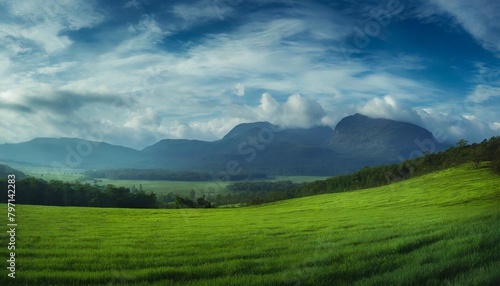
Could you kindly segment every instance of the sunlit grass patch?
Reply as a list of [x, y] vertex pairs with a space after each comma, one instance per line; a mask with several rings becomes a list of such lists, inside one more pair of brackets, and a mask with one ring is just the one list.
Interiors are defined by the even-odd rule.
[[[101, 284], [156, 285], [281, 285], [289, 284], [318, 285], [497, 285], [500, 281], [500, 195], [500, 178], [488, 169], [473, 170], [467, 165], [382, 187], [364, 190], [295, 199], [258, 206], [229, 209], [183, 209], [173, 210], [145, 209], [115, 209], [37, 206], [18, 206], [16, 210], [18, 222], [16, 253], [16, 282], [28, 285], [78, 285]], [[3, 286], [10, 281], [4, 268], [0, 282]], [[7, 250], [2, 246], [0, 255], [7, 258]], [[7, 237], [5, 231], [0, 236], [3, 242]]]

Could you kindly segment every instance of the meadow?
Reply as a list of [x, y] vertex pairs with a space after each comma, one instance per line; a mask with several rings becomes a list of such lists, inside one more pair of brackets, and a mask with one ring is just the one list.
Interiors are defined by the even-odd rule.
[[[142, 184], [143, 191], [152, 192], [158, 195], [165, 195], [171, 192], [180, 195], [188, 197], [191, 190], [195, 190], [197, 196], [206, 195], [210, 195], [214, 196], [227, 193], [226, 186], [234, 182], [218, 181], [180, 181], [158, 180], [122, 180], [100, 179], [96, 184], [103, 185], [111, 184], [120, 187], [130, 188], [134, 185], [138, 190]], [[19, 169], [23, 171], [27, 175], [46, 180], [46, 181], [57, 180], [72, 182], [76, 181], [93, 184], [93, 180], [85, 179], [82, 171], [69, 171], [64, 173], [58, 172], [53, 172], [49, 169], [40, 168], [28, 168], [21, 166]], [[265, 181], [280, 181], [289, 180], [295, 183], [311, 182], [328, 178], [324, 176], [276, 176], [276, 177]]]
[[[210, 194], [214, 195], [226, 193], [225, 187], [227, 186], [228, 182], [198, 181], [179, 181], [157, 180], [121, 180], [99, 179], [97, 183], [99, 185], [104, 185], [111, 184], [120, 187], [130, 188], [134, 185], [138, 190], [142, 184], [143, 191], [152, 192], [158, 195], [165, 195], [171, 192], [179, 195], [188, 196], [191, 190], [195, 190], [197, 195]], [[19, 168], [27, 175], [46, 180], [47, 181], [54, 180], [58, 180], [71, 182], [78, 181], [82, 183], [87, 183], [94, 184], [94, 180], [85, 179], [83, 172], [71, 172], [65, 173], [51, 172], [42, 168], [34, 169]]]
[[[500, 285], [500, 177], [489, 168], [474, 169], [469, 164], [381, 187], [350, 192], [313, 196], [257, 206], [229, 209], [108, 209], [20, 205], [15, 209], [18, 223], [16, 256], [17, 262], [16, 285], [79, 285], [102, 284], [151, 285]], [[0, 285], [10, 285], [13, 279], [8, 278], [6, 268], [2, 267]], [[8, 257], [6, 247], [1, 246], [0, 257]], [[7, 236], [4, 230], [0, 235], [1, 241], [5, 243]]]
[[[188, 197], [191, 190], [195, 190], [197, 196], [206, 195], [216, 196], [218, 194], [227, 194], [226, 186], [237, 181], [233, 181], [229, 182], [220, 180], [218, 181], [201, 181], [197, 182], [193, 181], [179, 181], [157, 180], [118, 180], [102, 179], [97, 183], [101, 185], [112, 184], [116, 186], [129, 188], [133, 186], [137, 188], [141, 185], [146, 192], [152, 192], [158, 195], [167, 194], [171, 192]], [[278, 181], [289, 180], [296, 183], [310, 182], [327, 178], [328, 177], [312, 176], [277, 176], [277, 177], [265, 181]], [[82, 181], [91, 183], [91, 181]]]

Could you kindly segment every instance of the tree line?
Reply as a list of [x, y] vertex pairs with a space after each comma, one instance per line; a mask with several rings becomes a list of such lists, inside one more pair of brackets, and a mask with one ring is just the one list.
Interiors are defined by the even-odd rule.
[[422, 175], [460, 165], [469, 162], [472, 168], [479, 168], [482, 161], [491, 161], [491, 167], [495, 173], [500, 174], [500, 137], [493, 137], [488, 140], [484, 140], [480, 143], [469, 144], [464, 140], [460, 140], [457, 145], [439, 153], [431, 153], [425, 152], [423, 156], [404, 161], [398, 164], [367, 167], [351, 174], [334, 177], [324, 180], [299, 184], [289, 184], [292, 182], [279, 182], [275, 183], [263, 182], [239, 182], [227, 186], [228, 194], [224, 195], [217, 195], [214, 200], [214, 205], [225, 205], [238, 204], [253, 205], [300, 197], [329, 193], [344, 192], [386, 185], [413, 177]]
[[[200, 172], [184, 171], [178, 171], [163, 169], [109, 169], [107, 170], [88, 170], [84, 172], [84, 176], [88, 179], [101, 179], [103, 178], [115, 180], [158, 180], [181, 181], [201, 181], [220, 180], [219, 175]], [[228, 178], [232, 181], [251, 179], [267, 179], [267, 173], [242, 173], [237, 175], [233, 175]]]
[[[156, 194], [143, 191], [132, 191], [128, 188], [111, 185], [101, 186], [94, 184], [83, 184], [77, 181], [73, 182], [67, 182], [56, 180], [52, 180], [48, 182], [42, 179], [30, 177], [16, 181], [16, 203], [23, 204], [41, 205], [64, 206], [103, 207], [130, 208], [157, 208], [157, 199]], [[7, 180], [1, 179], [0, 184], [3, 190], [7, 190]], [[7, 203], [7, 196], [1, 196], [0, 203]]]
[[[253, 205], [294, 198], [327, 193], [343, 192], [385, 185], [410, 178], [460, 165], [469, 162], [473, 168], [480, 168], [483, 161], [492, 161], [489, 165], [495, 173], [500, 174], [500, 137], [493, 137], [480, 143], [469, 144], [464, 140], [460, 140], [455, 147], [451, 147], [445, 151], [437, 153], [425, 153], [423, 156], [404, 161], [398, 164], [386, 165], [374, 167], [366, 167], [349, 175], [345, 175], [308, 183], [294, 184], [290, 181], [272, 182], [237, 182], [227, 186], [227, 194], [207, 197], [203, 196], [196, 198], [193, 190], [189, 197], [178, 196], [172, 192], [158, 197], [153, 193], [147, 193], [141, 189], [120, 187], [110, 185], [102, 186], [95, 184], [83, 184], [77, 181], [73, 182], [65, 182], [57, 180], [46, 181], [42, 179], [30, 177], [16, 181], [16, 203], [25, 204], [65, 206], [109, 207], [128, 208], [207, 208], [234, 204]], [[0, 185], [3, 190], [7, 190], [7, 179], [0, 179]], [[7, 196], [0, 196], [0, 203], [7, 203]]]

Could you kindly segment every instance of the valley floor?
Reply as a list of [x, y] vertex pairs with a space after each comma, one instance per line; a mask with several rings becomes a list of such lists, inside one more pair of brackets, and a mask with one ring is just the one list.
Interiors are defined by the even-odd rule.
[[[456, 285], [500, 285], [500, 177], [487, 168], [473, 169], [468, 164], [458, 167], [382, 187], [351, 192], [314, 196], [258, 206], [232, 209], [182, 209], [176, 210], [142, 209], [108, 209], [20, 205], [16, 207], [17, 228], [16, 253], [16, 280], [8, 278], [6, 268], [2, 267], [0, 285], [79, 285], [102, 284], [157, 285]], [[7, 247], [2, 246], [0, 252], [3, 262], [8, 256]], [[3, 230], [0, 236], [2, 243], [8, 238]]]

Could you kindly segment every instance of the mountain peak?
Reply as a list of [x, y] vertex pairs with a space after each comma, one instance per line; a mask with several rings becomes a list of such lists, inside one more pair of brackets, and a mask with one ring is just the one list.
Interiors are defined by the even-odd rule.
[[379, 118], [370, 118], [358, 113], [344, 118], [335, 127], [333, 139], [333, 145], [339, 148], [363, 150], [370, 150], [381, 149], [380, 154], [394, 154], [407, 156], [407, 153], [419, 148], [415, 142], [421, 142], [424, 140], [430, 140], [436, 143], [434, 152], [448, 147], [438, 143], [433, 134], [424, 128], [414, 124], [387, 119]]
[[354, 115], [347, 116], [340, 120], [343, 121], [360, 120], [366, 120], [373, 119], [365, 115], [359, 113], [355, 113]]
[[369, 118], [368, 116], [358, 113], [353, 114], [355, 115], [347, 116], [346, 118], [350, 117], [361, 118]]
[[446, 146], [437, 142], [430, 132], [423, 128], [413, 124], [384, 119], [371, 118], [358, 113], [344, 118], [337, 124], [334, 130], [328, 126], [314, 126], [310, 128], [282, 128], [267, 122], [242, 123], [234, 127], [223, 139], [211, 142], [181, 139], [168, 139], [160, 141], [140, 151], [120, 146], [112, 145], [102, 142], [98, 144], [89, 144], [77, 138], [37, 138], [32, 141], [14, 144], [0, 144], [0, 160], [43, 166], [50, 166], [55, 162], [66, 164], [68, 168], [160, 168], [216, 171], [225, 170], [235, 162], [247, 171], [263, 172], [271, 174], [336, 175], [356, 170], [364, 166], [398, 162], [401, 157], [406, 158], [420, 149], [423, 144], [433, 146], [431, 152], [442, 150]]
[[227, 140], [233, 138], [238, 137], [244, 134], [246, 134], [252, 131], [252, 130], [259, 131], [262, 129], [267, 128], [275, 130], [278, 127], [266, 121], [262, 121], [260, 122], [246, 123], [242, 123], [237, 125], [222, 138], [221, 140]]

